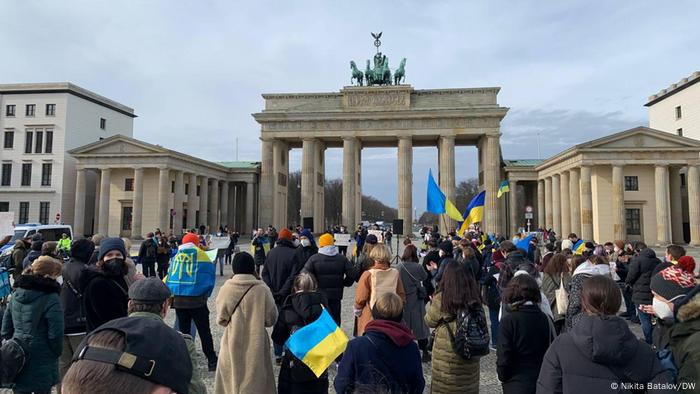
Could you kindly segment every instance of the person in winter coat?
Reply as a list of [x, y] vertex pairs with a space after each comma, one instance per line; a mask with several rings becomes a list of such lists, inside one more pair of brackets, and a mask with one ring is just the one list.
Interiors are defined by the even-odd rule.
[[657, 318], [653, 329], [652, 340], [652, 345], [656, 350], [667, 349], [670, 339], [670, 331], [675, 323], [674, 313], [677, 309], [675, 303], [682, 299], [696, 287], [696, 280], [693, 273], [694, 265], [694, 261], [689, 267], [684, 260], [677, 265], [671, 266], [659, 272], [652, 277], [650, 287], [653, 295], [652, 306], [647, 306], [645, 312], [655, 315]]
[[430, 267], [437, 267], [440, 261], [440, 257], [439, 250], [437, 246], [437, 240], [431, 239], [426, 242], [428, 250], [423, 259], [421, 264], [424, 270], [427, 274], [426, 280], [424, 280], [423, 284], [426, 290], [428, 298], [430, 298], [434, 295], [435, 291], [435, 287], [433, 279], [434, 278], [433, 271]]
[[155, 266], [157, 259], [157, 250], [158, 246], [157, 242], [154, 238], [154, 234], [150, 232], [146, 234], [146, 238], [141, 244], [138, 255], [139, 262], [142, 266], [142, 272], [145, 277], [155, 276], [157, 275], [156, 271]]
[[15, 393], [50, 393], [53, 386], [60, 382], [58, 360], [62, 352], [62, 344], [64, 332], [63, 312], [60, 303], [59, 294], [61, 290], [60, 280], [61, 264], [58, 260], [47, 256], [42, 256], [33, 261], [31, 265], [25, 269], [15, 284], [16, 289], [4, 314], [0, 333], [3, 339], [17, 337], [22, 338], [29, 343], [29, 352], [26, 363], [16, 378], [13, 388]]
[[79, 280], [86, 320], [86, 327], [88, 333], [105, 323], [114, 319], [127, 316], [128, 287], [124, 278], [128, 270], [125, 260], [126, 253], [124, 242], [118, 238], [104, 238], [101, 242], [100, 252], [95, 268], [83, 270]]
[[253, 249], [254, 257], [256, 265], [256, 272], [259, 273], [262, 271], [262, 267], [265, 263], [266, 258], [265, 245], [269, 241], [262, 228], [258, 228], [254, 234], [251, 244]]
[[491, 349], [496, 350], [499, 328], [499, 316], [501, 307], [502, 289], [499, 285], [496, 275], [500, 276], [500, 271], [503, 264], [504, 258], [500, 251], [494, 250], [491, 256], [489, 264], [486, 268], [486, 274], [483, 280], [483, 289], [484, 295], [483, 300], [488, 307], [489, 313], [491, 340]]
[[60, 295], [61, 304], [64, 314], [64, 326], [63, 349], [59, 362], [60, 376], [63, 377], [72, 363], [73, 355], [77, 350], [79, 345], [86, 335], [86, 318], [83, 305], [82, 294], [79, 287], [81, 275], [87, 268], [87, 262], [90, 258], [94, 250], [94, 245], [90, 239], [84, 238], [73, 241], [71, 248], [71, 256], [68, 262], [63, 265], [61, 274], [63, 279]]
[[307, 229], [303, 229], [299, 234], [300, 244], [296, 251], [296, 257], [297, 263], [302, 267], [305, 265], [309, 258], [317, 253], [319, 249], [316, 244], [315, 240], [311, 231]]
[[482, 274], [482, 270], [481, 265], [478, 260], [476, 256], [473, 248], [471, 244], [468, 240], [464, 239], [460, 243], [459, 253], [455, 259], [459, 262], [466, 265], [467, 271], [471, 273], [477, 281], [481, 278]]
[[22, 270], [23, 270], [30, 266], [33, 261], [37, 258], [42, 255], [42, 248], [44, 241], [43, 236], [39, 233], [37, 233], [32, 236], [32, 238], [30, 250], [25, 257], [22, 262]]
[[23, 261], [27, 255], [30, 246], [30, 242], [25, 239], [23, 240], [17, 240], [13, 249], [12, 254], [12, 258], [14, 271], [12, 274], [13, 282], [17, 280], [21, 274], [23, 267]]
[[230, 264], [232, 256], [234, 253], [236, 245], [240, 237], [240, 234], [236, 231], [232, 231], [229, 235], [229, 244], [226, 249], [225, 254], [225, 264]]
[[511, 272], [515, 272], [519, 270], [524, 270], [532, 274], [538, 271], [535, 265], [532, 261], [528, 260], [522, 250], [517, 248], [511, 241], [505, 241], [500, 244], [499, 249], [505, 258], [504, 264], [508, 267]]
[[[272, 334], [273, 341], [277, 343], [285, 343], [296, 330], [318, 319], [326, 305], [326, 299], [323, 293], [317, 291], [317, 286], [314, 277], [307, 273], [301, 273], [294, 279], [293, 294], [286, 299], [281, 309]], [[284, 354], [278, 380], [278, 393], [328, 393], [328, 375], [326, 371], [318, 378], [307, 366], [288, 351]]]
[[357, 318], [357, 337], [363, 334], [365, 327], [372, 319], [371, 309], [373, 308], [377, 298], [387, 292], [392, 292], [398, 295], [405, 303], [406, 296], [403, 284], [398, 270], [390, 267], [391, 258], [391, 254], [388, 248], [382, 244], [377, 244], [372, 250], [369, 257], [375, 264], [361, 275], [356, 291], [354, 307], [354, 313]]
[[95, 244], [95, 250], [89, 261], [88, 260], [88, 265], [95, 265], [98, 259], [100, 243], [106, 237], [98, 232], [91, 237], [92, 242]]
[[303, 271], [313, 275], [317, 282], [319, 292], [325, 295], [327, 299], [328, 312], [338, 325], [341, 326], [341, 309], [344, 287], [352, 286], [356, 278], [356, 273], [351, 263], [338, 249], [334, 244], [334, 240], [332, 234], [323, 234], [319, 239], [319, 252], [309, 258], [304, 267]]
[[[669, 340], [669, 344], [678, 372], [677, 384], [689, 383], [696, 384], [700, 381], [700, 286], [697, 286], [675, 305], [676, 317], [676, 322], [670, 330]], [[689, 385], [687, 390], [682, 392], [689, 393], [696, 392], [697, 385], [693, 391]]]
[[549, 259], [542, 274], [542, 282], [541, 289], [549, 302], [554, 318], [554, 325], [557, 335], [561, 332], [565, 324], [566, 312], [566, 305], [557, 306], [556, 292], [560, 289], [564, 289], [568, 295], [570, 287], [571, 275], [568, 265], [567, 258], [563, 253], [558, 253]]
[[439, 284], [441, 280], [444, 273], [445, 267], [443, 264], [447, 259], [454, 259], [454, 246], [450, 240], [441, 242], [438, 246], [439, 262], [436, 264], [431, 263], [431, 265], [429, 268], [434, 274], [435, 283]]
[[[537, 394], [563, 393], [574, 394], [607, 393], [625, 383], [641, 385], [671, 383], [672, 379], [669, 372], [663, 368], [650, 346], [638, 340], [630, 330], [626, 321], [616, 316], [621, 304], [621, 295], [618, 287], [610, 277], [602, 275], [594, 275], [584, 282], [582, 296], [584, 315], [571, 331], [566, 332], [557, 337], [545, 355], [537, 383]], [[660, 388], [647, 390], [646, 393], [661, 393], [669, 391]]]
[[452, 259], [447, 259], [442, 262], [445, 266], [443, 279], [438, 286], [438, 290], [428, 308], [425, 319], [428, 326], [435, 329], [435, 334], [432, 352], [432, 377], [431, 388], [433, 393], [478, 393], [479, 387], [480, 368], [478, 359], [465, 360], [454, 352], [452, 341], [446, 326], [449, 324], [453, 333], [456, 332], [456, 318], [459, 311], [480, 304], [479, 290], [478, 286], [471, 275], [465, 272], [464, 266]]
[[537, 305], [541, 300], [539, 288], [535, 279], [528, 275], [518, 275], [509, 282], [503, 296], [503, 301], [509, 305], [510, 312], [502, 318], [499, 327], [499, 333], [497, 353], [497, 368], [498, 378], [502, 382], [503, 394], [524, 394], [536, 392], [536, 383], [544, 355], [551, 341], [555, 335], [554, 328], [548, 316], [543, 313]]
[[426, 302], [426, 293], [422, 282], [427, 278], [427, 274], [418, 263], [417, 248], [411, 244], [405, 247], [400, 263], [397, 268], [399, 271], [406, 295], [406, 300], [403, 317], [406, 324], [411, 330], [417, 340], [419, 348], [422, 352], [422, 358], [425, 363], [431, 360], [428, 348], [428, 339], [430, 331], [424, 320], [426, 310], [425, 306]]
[[362, 251], [358, 250], [359, 255], [356, 261], [356, 270], [357, 274], [356, 279], [358, 280], [364, 272], [371, 268], [374, 263], [370, 257], [369, 257], [373, 249], [378, 245], [378, 241], [377, 237], [373, 234], [368, 234], [363, 240], [363, 245], [361, 250]]
[[377, 299], [375, 306], [372, 310], [373, 320], [367, 325], [363, 336], [356, 337], [349, 342], [343, 357], [338, 366], [338, 372], [334, 382], [335, 391], [340, 394], [364, 392], [371, 393], [423, 393], [425, 384], [419, 351], [409, 328], [402, 323], [403, 302], [399, 296], [393, 293], [385, 293]]
[[232, 262], [233, 277], [225, 282], [220, 289], [216, 299], [217, 323], [225, 329], [221, 339], [219, 362], [216, 371], [215, 390], [217, 394], [256, 393], [272, 393], [276, 392], [273, 368], [269, 354], [270, 342], [266, 329], [274, 325], [278, 316], [278, 310], [269, 288], [255, 276], [255, 262], [253, 257], [244, 251], [235, 255]]
[[159, 235], [156, 239], [157, 243], [157, 254], [156, 258], [157, 266], [157, 273], [159, 278], [163, 279], [167, 274], [171, 257], [171, 249], [168, 242], [167, 238]]
[[649, 345], [652, 341], [652, 330], [651, 315], [639, 309], [652, 304], [652, 296], [650, 288], [651, 277], [656, 266], [661, 263], [653, 250], [642, 243], [638, 243], [637, 248], [639, 251], [637, 256], [633, 257], [629, 265], [629, 270], [626, 279], [626, 284], [632, 287], [632, 300], [635, 305], [638, 317], [640, 321], [645, 340]]
[[587, 253], [584, 262], [576, 267], [571, 278], [568, 302], [565, 321], [565, 330], [568, 331], [574, 327], [583, 316], [582, 294], [584, 281], [592, 276], [602, 275], [611, 278], [610, 270], [610, 266], [604, 258]]

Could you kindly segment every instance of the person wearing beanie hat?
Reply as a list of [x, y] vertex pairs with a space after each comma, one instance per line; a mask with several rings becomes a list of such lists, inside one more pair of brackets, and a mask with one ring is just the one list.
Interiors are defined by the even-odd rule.
[[678, 265], [674, 265], [663, 270], [656, 274], [652, 277], [650, 286], [653, 297], [652, 301], [652, 305], [643, 306], [643, 311], [657, 316], [657, 324], [654, 326], [652, 334], [652, 345], [659, 349], [663, 349], [668, 347], [670, 331], [675, 323], [674, 315], [676, 311], [674, 303], [682, 298], [696, 287], [696, 280], [692, 273], [686, 271]]
[[[276, 393], [274, 370], [269, 355], [270, 341], [265, 328], [274, 326], [278, 316], [278, 308], [269, 287], [267, 286], [253, 274], [255, 265], [253, 257], [246, 252], [236, 253], [232, 262], [234, 273], [233, 277], [225, 282], [219, 291], [216, 300], [217, 323], [224, 328], [220, 346], [219, 362], [216, 371], [214, 393], [229, 394], [251, 392]], [[285, 245], [271, 250], [269, 254], [278, 249], [288, 249]], [[292, 242], [283, 240], [282, 245], [286, 242]]]
[[365, 243], [374, 245], [378, 243], [378, 239], [377, 239], [376, 235], [372, 234], [368, 234], [365, 238]]
[[182, 240], [182, 244], [192, 243], [194, 246], [199, 247], [200, 245], [200, 239], [198, 235], [193, 233], [188, 233], [183, 236]]
[[335, 241], [334, 240], [333, 235], [329, 234], [330, 233], [326, 233], [319, 237], [319, 247], [321, 247], [321, 248], [334, 245]]
[[683, 256], [678, 259], [678, 266], [683, 269], [683, 270], [692, 274], [697, 277], [698, 276], [698, 272], [696, 271], [698, 267], [693, 257], [689, 256], [685, 255], [687, 256]]
[[30, 250], [22, 262], [22, 270], [23, 270], [30, 266], [35, 259], [42, 255], [41, 253], [44, 240], [43, 236], [39, 233], [37, 233], [32, 236]]
[[278, 241], [281, 240], [286, 240], [291, 241], [292, 239], [292, 233], [289, 229], [285, 228], [284, 228], [280, 230], [278, 236]]
[[295, 254], [297, 267], [300, 270], [308, 260], [309, 258], [317, 253], [319, 249], [315, 242], [313, 235], [309, 229], [303, 229], [299, 234], [300, 241], [300, 245], [298, 246]]

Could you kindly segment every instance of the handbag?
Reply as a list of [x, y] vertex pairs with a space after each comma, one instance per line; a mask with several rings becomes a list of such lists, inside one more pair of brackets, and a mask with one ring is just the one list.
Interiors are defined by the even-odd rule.
[[0, 384], [7, 385], [14, 383], [17, 377], [22, 371], [29, 360], [30, 356], [30, 347], [32, 340], [40, 321], [48, 300], [48, 296], [43, 296], [38, 302], [38, 304], [32, 312], [30, 332], [25, 335], [20, 336], [15, 332], [12, 338], [4, 341], [0, 347]]
[[426, 300], [427, 298], [427, 291], [424, 286], [422, 281], [417, 280], [410, 272], [405, 266], [402, 262], [401, 267], [409, 276], [416, 284], [416, 289], [417, 289], [416, 293], [419, 300]]
[[568, 292], [564, 287], [563, 274], [562, 272], [560, 279], [560, 284], [559, 288], [555, 290], [555, 296], [557, 311], [557, 315], [566, 315], [568, 307]]

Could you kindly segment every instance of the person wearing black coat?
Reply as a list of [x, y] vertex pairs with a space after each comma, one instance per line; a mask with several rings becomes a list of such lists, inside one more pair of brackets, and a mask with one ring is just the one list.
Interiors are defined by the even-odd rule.
[[637, 256], [633, 257], [629, 265], [629, 269], [625, 280], [627, 285], [632, 286], [632, 300], [635, 305], [645, 339], [648, 344], [652, 344], [652, 330], [651, 315], [638, 309], [642, 305], [652, 305], [652, 296], [650, 288], [651, 278], [655, 268], [661, 262], [656, 256], [655, 251], [642, 244], [642, 248]]

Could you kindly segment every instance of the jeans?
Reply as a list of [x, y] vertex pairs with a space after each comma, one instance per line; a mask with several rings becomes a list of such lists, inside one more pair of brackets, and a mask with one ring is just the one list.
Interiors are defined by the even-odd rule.
[[169, 267], [169, 260], [166, 261], [161, 263], [161, 262], [158, 263], [157, 270], [158, 277], [162, 279], [163, 278], [167, 275]]
[[282, 357], [284, 348], [284, 345], [280, 345], [274, 342], [273, 341], [273, 345], [274, 353], [275, 357]]
[[225, 256], [222, 255], [217, 258], [220, 274], [220, 276], [223, 276], [223, 272], [225, 263]]
[[639, 310], [639, 305], [635, 305], [638, 307], [636, 309], [638, 317], [640, 321], [641, 326], [644, 337], [646, 343], [651, 344], [652, 342], [652, 333], [653, 329], [651, 319], [651, 315], [646, 313]]
[[[176, 313], [180, 327], [180, 331], [186, 334], [191, 334], [190, 328], [192, 321], [195, 323], [202, 345], [202, 349], [209, 362], [216, 360], [217, 358], [214, 348], [212, 336], [210, 328], [209, 317], [209, 311], [206, 305], [201, 307], [192, 309], [176, 309]], [[187, 329], [186, 331], [182, 329], [183, 327]]]
[[[190, 334], [193, 338], [193, 342], [197, 334], [196, 324], [193, 321], [190, 326]], [[180, 327], [179, 322], [179, 318], [178, 320], [177, 315], [176, 313], [175, 321], [173, 327], [176, 331], [178, 331], [183, 332], [178, 328]]]
[[142, 272], [145, 277], [147, 277], [156, 276], [155, 265], [155, 261], [152, 261], [148, 262], [144, 261], [143, 263], [142, 261]]
[[493, 307], [489, 306], [489, 316], [491, 324], [491, 343], [494, 348], [497, 344], [497, 341], [499, 329], [499, 318], [500, 304], [499, 306]]

